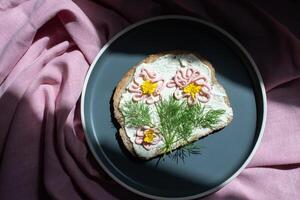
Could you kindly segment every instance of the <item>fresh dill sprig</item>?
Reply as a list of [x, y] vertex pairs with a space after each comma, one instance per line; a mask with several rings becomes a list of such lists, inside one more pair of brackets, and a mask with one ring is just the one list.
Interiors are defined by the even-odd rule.
[[173, 144], [177, 141], [183, 138], [186, 132], [190, 131], [185, 129], [186, 126], [189, 130], [190, 129], [190, 125], [186, 125], [191, 122], [186, 120], [186, 124], [182, 123], [184, 119], [183, 112], [183, 106], [184, 108], [183, 102], [178, 101], [173, 98], [169, 98], [168, 100], [163, 100], [157, 104], [156, 108], [157, 110], [158, 115], [160, 119], [159, 129], [161, 134], [163, 135], [165, 144], [164, 151], [166, 152], [170, 151]]
[[226, 110], [219, 109], [217, 110], [210, 110], [203, 114], [202, 118], [196, 123], [200, 125], [199, 126], [203, 127], [204, 128], [213, 128], [211, 127], [219, 121], [219, 117], [226, 112], [224, 111]]
[[166, 153], [171, 151], [173, 144], [181, 140], [185, 140], [188, 141], [188, 139], [191, 135], [194, 129], [200, 127], [207, 128], [207, 127], [211, 128], [219, 121], [219, 117], [226, 111], [222, 110], [210, 110], [204, 113], [204, 107], [200, 103], [193, 105], [189, 105], [186, 100], [181, 102], [172, 97], [171, 96], [168, 100], [163, 100], [156, 105], [157, 112], [160, 119], [159, 129], [164, 138], [165, 143], [164, 150]]
[[130, 101], [129, 101], [125, 103], [122, 109], [122, 112], [125, 119], [125, 124], [129, 127], [135, 127], [135, 128], [143, 126], [152, 126], [151, 120], [150, 111], [148, 106], [142, 103], [138, 103]]

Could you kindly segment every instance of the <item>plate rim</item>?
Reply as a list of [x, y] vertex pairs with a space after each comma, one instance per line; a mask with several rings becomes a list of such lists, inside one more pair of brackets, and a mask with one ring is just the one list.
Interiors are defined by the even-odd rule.
[[182, 200], [191, 199], [203, 197], [213, 193], [217, 191], [222, 188], [229, 183], [240, 174], [251, 161], [259, 146], [263, 137], [266, 123], [267, 111], [267, 107], [266, 92], [262, 77], [254, 61], [248, 52], [240, 43], [240, 42], [231, 35], [228, 32], [216, 25], [199, 18], [183, 15], [163, 15], [161, 16], [153, 17], [139, 21], [126, 27], [112, 37], [100, 50], [94, 59], [85, 77], [85, 78], [81, 95], [81, 102], [80, 106], [81, 118], [84, 134], [89, 148], [97, 162], [100, 166], [112, 179], [125, 188], [132, 192], [145, 197], [155, 199], [170, 199], [170, 197], [164, 197], [145, 193], [130, 186], [123, 182], [114, 175], [105, 165], [98, 156], [88, 135], [85, 120], [85, 111], [84, 113], [85, 96], [86, 92], [88, 83], [93, 70], [97, 62], [101, 56], [111, 44], [121, 36], [126, 33], [135, 28], [141, 25], [146, 24], [150, 22], [168, 19], [176, 19], [187, 20], [199, 23], [221, 32], [223, 34], [239, 48], [249, 61], [259, 81], [259, 85], [261, 89], [260, 93], [262, 97], [262, 117], [261, 128], [258, 136], [257, 141], [248, 157], [237, 171], [227, 179], [221, 184], [204, 192], [194, 195], [183, 197], [176, 197], [171, 199]]

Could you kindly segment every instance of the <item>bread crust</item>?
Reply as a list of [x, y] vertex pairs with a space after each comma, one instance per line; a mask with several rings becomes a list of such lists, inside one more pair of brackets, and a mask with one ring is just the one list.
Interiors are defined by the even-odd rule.
[[[169, 51], [150, 55], [133, 67], [126, 73], [118, 84], [114, 93], [113, 100], [114, 115], [121, 127], [119, 131], [120, 136], [126, 148], [133, 156], [138, 157], [144, 159], [150, 159], [164, 153], [164, 152], [157, 150], [154, 157], [148, 158], [142, 157], [135, 152], [133, 145], [126, 133], [125, 128], [124, 117], [119, 109], [119, 106], [122, 94], [131, 80], [134, 74], [137, 67], [138, 66], [143, 63], [152, 63], [160, 57], [168, 54], [177, 55], [188, 54], [192, 54], [198, 58], [203, 63], [210, 68], [212, 80], [212, 85], [219, 85], [224, 91], [226, 95], [224, 98], [224, 102], [230, 107], [230, 103], [229, 98], [225, 90], [221, 84], [217, 81], [214, 68], [210, 62], [197, 53], [189, 51], [177, 50], [172, 50], [174, 51]], [[233, 117], [230, 117], [225, 124], [218, 127], [214, 127], [214, 129], [201, 136], [196, 134], [189, 138], [188, 142], [182, 141], [173, 146], [172, 150], [174, 150], [181, 146], [185, 145], [199, 139], [200, 138], [206, 136], [215, 132], [216, 131], [225, 127], [232, 121]]]

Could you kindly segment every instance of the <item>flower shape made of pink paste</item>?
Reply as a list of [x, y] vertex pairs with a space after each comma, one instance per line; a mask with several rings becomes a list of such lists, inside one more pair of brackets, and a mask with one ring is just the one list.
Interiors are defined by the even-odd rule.
[[147, 104], [151, 104], [156, 102], [159, 101], [160, 97], [160, 93], [163, 86], [164, 80], [156, 75], [156, 73], [152, 72], [148, 69], [142, 68], [140, 72], [137, 76], [133, 78], [132, 82], [128, 88], [129, 92], [133, 93], [133, 95], [132, 99], [135, 101], [140, 101], [145, 100]]
[[201, 75], [200, 71], [197, 70], [189, 67], [181, 67], [176, 73], [172, 80], [167, 83], [166, 86], [170, 88], [176, 87], [174, 94], [175, 99], [187, 98], [189, 104], [196, 104], [197, 102], [201, 102], [205, 103], [209, 101], [210, 95], [210, 87], [207, 82], [207, 78], [205, 76]]
[[150, 150], [156, 146], [162, 139], [162, 137], [158, 134], [156, 129], [148, 127], [149, 126], [144, 126], [141, 128], [137, 129], [135, 143], [143, 146], [146, 150]]

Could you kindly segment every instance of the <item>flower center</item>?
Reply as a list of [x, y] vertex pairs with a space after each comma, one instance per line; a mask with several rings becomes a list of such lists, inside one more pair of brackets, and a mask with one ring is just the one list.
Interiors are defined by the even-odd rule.
[[143, 82], [141, 86], [142, 93], [145, 95], [152, 95], [155, 91], [157, 89], [158, 83], [155, 83], [149, 80], [147, 80]]
[[146, 130], [144, 133], [144, 136], [143, 141], [146, 143], [152, 143], [154, 139], [155, 135], [153, 130], [152, 129], [148, 129], [150, 130]]
[[201, 86], [196, 84], [194, 82], [187, 85], [187, 86], [183, 88], [183, 92], [190, 95], [195, 101], [196, 94], [200, 92], [202, 87]]

